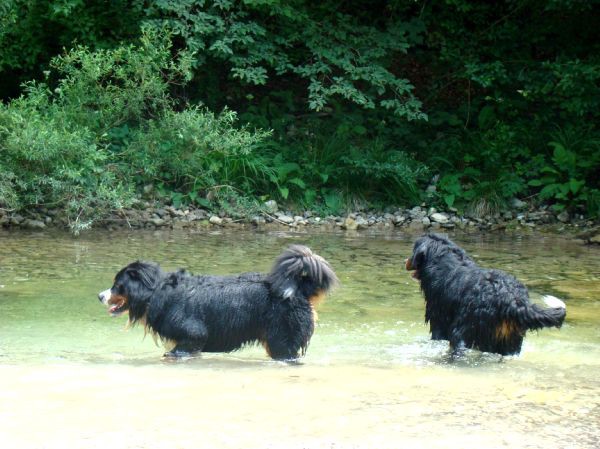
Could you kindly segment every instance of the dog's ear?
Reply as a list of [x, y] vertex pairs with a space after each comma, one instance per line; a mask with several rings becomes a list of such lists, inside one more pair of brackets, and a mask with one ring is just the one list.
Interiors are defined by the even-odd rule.
[[428, 249], [428, 244], [424, 241], [419, 241], [414, 245], [413, 253], [410, 259], [410, 263], [412, 267], [412, 269], [416, 270], [420, 269], [425, 262], [426, 257]]
[[155, 288], [160, 277], [160, 269], [158, 265], [149, 263], [137, 262], [130, 265], [127, 271], [128, 276], [133, 279], [142, 283], [146, 288], [153, 289]]

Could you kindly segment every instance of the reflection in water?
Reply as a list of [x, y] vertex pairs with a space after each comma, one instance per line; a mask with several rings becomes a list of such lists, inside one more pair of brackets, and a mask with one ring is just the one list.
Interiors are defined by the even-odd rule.
[[[449, 364], [447, 343], [430, 341], [423, 320], [423, 301], [417, 285], [402, 268], [415, 237], [401, 233], [384, 235], [223, 232], [137, 232], [129, 234], [94, 232], [75, 239], [67, 235], [0, 233], [0, 439], [2, 448], [76, 448], [303, 447], [556, 447], [593, 448], [600, 446], [600, 269], [598, 248], [586, 248], [563, 239], [539, 235], [454, 236], [482, 265], [512, 272], [529, 287], [532, 298], [537, 301], [541, 294], [552, 294], [567, 300], [567, 321], [561, 330], [550, 329], [528, 334], [520, 357], [506, 358], [470, 350], [462, 360]], [[261, 347], [250, 347], [231, 354], [212, 354], [177, 362], [162, 360], [162, 352], [140, 327], [126, 330], [126, 317], [111, 319], [96, 298], [98, 292], [109, 287], [118, 269], [136, 259], [155, 260], [168, 270], [185, 267], [194, 272], [222, 274], [269, 269], [274, 258], [290, 243], [305, 243], [331, 262], [343, 284], [319, 308], [319, 322], [306, 357], [294, 366], [269, 360]]]

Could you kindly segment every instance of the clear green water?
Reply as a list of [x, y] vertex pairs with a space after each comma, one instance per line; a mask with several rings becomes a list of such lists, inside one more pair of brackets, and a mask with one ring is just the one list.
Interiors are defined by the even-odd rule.
[[[482, 265], [511, 271], [528, 286], [534, 300], [547, 293], [566, 299], [568, 314], [564, 327], [528, 334], [520, 358], [505, 358], [473, 352], [460, 362], [448, 363], [446, 342], [430, 342], [423, 320], [423, 301], [417, 285], [404, 270], [404, 258], [408, 256], [415, 236], [404, 234], [359, 234], [216, 232], [152, 232], [112, 233], [96, 231], [77, 238], [64, 234], [0, 233], [0, 448], [55, 448], [300, 447], [555, 447], [594, 448], [600, 446], [600, 251], [558, 237], [499, 235], [453, 235]], [[163, 351], [139, 328], [125, 329], [126, 317], [111, 318], [97, 299], [97, 293], [109, 287], [117, 270], [135, 259], [155, 260], [168, 270], [185, 267], [194, 272], [221, 274], [268, 270], [275, 257], [290, 243], [304, 243], [329, 260], [343, 284], [319, 308], [319, 322], [303, 364], [292, 366], [270, 361], [259, 346], [228, 354], [209, 354], [182, 362], [167, 362], [161, 358]]]

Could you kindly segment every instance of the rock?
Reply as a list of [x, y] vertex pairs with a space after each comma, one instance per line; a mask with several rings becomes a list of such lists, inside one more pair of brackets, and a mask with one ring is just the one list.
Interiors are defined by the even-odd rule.
[[45, 229], [46, 227], [45, 223], [41, 220], [37, 220], [27, 219], [22, 224], [22, 226], [28, 229], [37, 230]]
[[278, 210], [278, 205], [276, 201], [274, 200], [268, 200], [270, 201], [266, 201], [263, 205], [267, 213], [276, 213]]
[[253, 216], [251, 220], [251, 223], [255, 225], [262, 225], [266, 223], [266, 221], [264, 217], [260, 216]]
[[290, 224], [294, 222], [294, 218], [291, 216], [284, 214], [277, 214], [277, 217], [279, 221], [284, 223], [286, 224]]
[[522, 201], [517, 198], [513, 198], [510, 202], [511, 207], [515, 209], [522, 210], [527, 208], [528, 207], [527, 203]]
[[358, 229], [365, 229], [369, 227], [369, 222], [364, 218], [360, 216], [359, 215], [356, 219], [356, 224]]
[[596, 244], [600, 244], [600, 226], [593, 228], [577, 234], [576, 238], [583, 240], [588, 244], [592, 243]]
[[422, 222], [418, 221], [412, 221], [408, 226], [409, 230], [414, 231], [422, 231], [424, 228], [424, 226]]
[[353, 218], [349, 217], [347, 217], [343, 222], [341, 226], [343, 229], [350, 230], [357, 230], [358, 228], [358, 226], [356, 222]]
[[558, 214], [556, 218], [561, 222], [564, 223], [568, 223], [570, 219], [570, 217], [569, 213], [565, 210]]
[[393, 221], [394, 225], [399, 226], [403, 224], [406, 220], [406, 219], [407, 218], [402, 215], [395, 215], [392, 221]]
[[449, 217], [445, 214], [435, 212], [431, 214], [429, 218], [433, 221], [442, 224], [448, 223], [449, 221]]
[[10, 219], [10, 223], [13, 225], [19, 225], [24, 221], [24, 217], [18, 214], [14, 214]]
[[417, 206], [408, 211], [409, 214], [411, 218], [416, 219], [420, 219], [426, 216], [426, 213], [421, 207]]
[[166, 222], [164, 219], [161, 218], [153, 218], [150, 220], [150, 224], [151, 223], [157, 227], [165, 226]]
[[431, 222], [429, 218], [427, 217], [423, 217], [425, 218], [422, 218], [421, 222], [424, 227], [427, 227], [431, 225]]
[[223, 219], [215, 215], [214, 215], [210, 217], [209, 222], [210, 224], [221, 226], [223, 223]]

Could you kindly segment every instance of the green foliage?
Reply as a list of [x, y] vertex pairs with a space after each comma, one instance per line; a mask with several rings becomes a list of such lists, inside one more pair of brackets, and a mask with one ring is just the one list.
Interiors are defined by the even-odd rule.
[[[150, 185], [175, 204], [193, 202], [206, 207], [253, 211], [256, 199], [273, 198], [326, 213], [341, 211], [357, 202], [374, 205], [413, 204], [426, 199], [482, 215], [498, 212], [514, 196], [535, 198], [554, 207], [596, 217], [600, 212], [600, 164], [598, 148], [600, 113], [600, 43], [595, 32], [600, 16], [594, 2], [523, 0], [496, 2], [457, 0], [442, 2], [303, 2], [295, 0], [183, 0], [84, 2], [77, 0], [0, 0], [0, 99], [17, 99], [1, 107], [0, 154], [0, 200], [5, 208], [18, 208], [40, 203], [68, 205], [72, 198], [93, 198], [106, 209], [116, 204], [107, 192], [120, 188], [119, 199], [127, 199], [135, 189]], [[438, 180], [436, 193], [422, 194], [433, 174]], [[91, 207], [78, 206], [69, 215], [83, 217]]]
[[121, 157], [128, 162], [128, 168], [141, 183], [153, 180], [170, 186], [175, 189], [196, 194], [195, 198], [200, 198], [202, 194], [225, 185], [234, 187], [246, 193], [262, 191], [273, 171], [264, 157], [259, 154], [261, 141], [270, 135], [265, 131], [252, 132], [245, 128], [236, 128], [236, 114], [227, 110], [218, 115], [199, 108], [191, 108], [178, 112], [167, 110], [160, 117], [150, 120], [141, 127], [131, 133], [126, 146], [122, 150]]
[[[458, 148], [452, 147], [448, 154], [454, 153], [458, 157], [453, 160], [438, 158], [438, 169], [447, 173], [440, 179], [438, 187], [439, 196], [448, 207], [458, 206], [469, 210], [477, 216], [491, 215], [503, 208], [509, 199], [524, 191], [525, 187], [521, 171], [527, 171], [528, 167], [523, 167], [523, 162], [530, 157], [530, 151], [525, 147], [520, 146], [516, 134], [505, 124], [498, 123], [486, 130], [470, 133], [468, 141], [458, 140], [454, 142]], [[480, 123], [491, 119], [489, 109], [483, 108], [480, 114]], [[459, 166], [460, 170], [448, 170], [447, 166], [454, 167]]]
[[597, 204], [599, 183], [596, 172], [600, 163], [600, 136], [590, 135], [590, 130], [582, 130], [580, 127], [556, 131], [553, 136], [554, 140], [550, 141], [549, 145], [553, 150], [549, 163], [545, 164], [540, 170], [540, 177], [529, 181], [528, 185], [541, 188], [539, 195], [541, 199], [554, 201], [553, 208], [557, 210], [562, 210], [567, 207], [572, 208], [576, 205], [588, 204], [591, 213], [597, 214], [598, 209]]
[[[399, 77], [389, 69], [394, 55], [405, 54], [411, 45], [421, 42], [422, 24], [419, 20], [388, 20], [379, 27], [371, 25], [366, 12], [359, 14], [345, 12], [336, 7], [313, 7], [298, 1], [246, 1], [242, 2], [193, 0], [175, 2], [165, 0], [154, 2], [147, 12], [150, 19], [146, 22], [159, 28], [166, 27], [175, 35], [180, 36], [186, 49], [196, 55], [195, 66], [199, 73], [213, 72], [216, 65], [233, 82], [238, 80], [242, 86], [294, 82], [290, 86], [298, 95], [307, 96], [310, 110], [323, 111], [336, 97], [368, 109], [381, 108], [409, 119], [422, 119], [421, 103], [413, 95], [413, 87], [407, 79]], [[238, 92], [235, 101], [241, 101], [245, 94], [243, 90]], [[205, 73], [205, 77], [214, 81], [210, 73]], [[230, 95], [236, 95], [235, 89], [230, 89]]]
[[9, 106], [0, 106], [0, 167], [4, 178], [0, 186], [0, 204], [17, 209], [33, 205], [41, 205], [64, 208], [74, 230], [78, 231], [88, 226], [91, 220], [97, 216], [97, 211], [121, 206], [126, 202], [127, 194], [113, 172], [103, 169], [108, 155], [98, 146], [94, 135], [84, 128], [72, 127], [60, 110], [54, 109], [48, 99], [48, 94], [42, 87], [30, 86], [30, 96], [13, 101]]
[[169, 94], [170, 85], [186, 78], [188, 64], [185, 55], [172, 60], [169, 39], [150, 33], [144, 35], [139, 45], [92, 52], [81, 46], [52, 61], [53, 75], [59, 80], [53, 90], [43, 83], [29, 83], [24, 96], [0, 108], [0, 167], [3, 171], [0, 204], [16, 208], [45, 205], [64, 209], [75, 231], [82, 228], [111, 209], [121, 207], [131, 200], [131, 189], [148, 182], [157, 183], [175, 192], [182, 188], [192, 200], [218, 184], [231, 183], [246, 194], [270, 175], [261, 158], [252, 156], [257, 146], [268, 134], [235, 127], [235, 113], [226, 110], [218, 116], [197, 107], [185, 107], [174, 110], [176, 104]]
[[18, 90], [19, 84], [34, 77], [39, 78], [51, 59], [61, 52], [64, 47], [70, 49], [76, 43], [93, 48], [112, 48], [119, 45], [122, 40], [129, 40], [139, 35], [139, 30], [143, 1], [115, 0], [108, 2], [86, 2], [79, 0], [0, 0], [0, 74], [4, 74], [3, 82], [0, 86], [0, 96], [15, 96]]

